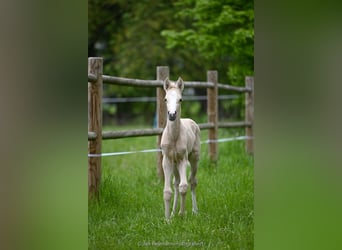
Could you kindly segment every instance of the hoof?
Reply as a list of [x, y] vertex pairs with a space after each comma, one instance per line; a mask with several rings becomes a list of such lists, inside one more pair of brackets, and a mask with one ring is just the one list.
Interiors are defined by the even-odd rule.
[[184, 217], [186, 215], [186, 211], [182, 213], [180, 210], [178, 214], [180, 217]]

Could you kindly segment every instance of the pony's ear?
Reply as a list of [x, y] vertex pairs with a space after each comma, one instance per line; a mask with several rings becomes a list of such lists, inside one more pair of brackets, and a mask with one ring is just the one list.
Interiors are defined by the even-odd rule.
[[167, 77], [164, 81], [164, 85], [163, 86], [165, 91], [169, 88], [170, 84], [169, 78]]
[[182, 92], [184, 88], [184, 84], [183, 81], [181, 77], [179, 77], [176, 83], [178, 87]]

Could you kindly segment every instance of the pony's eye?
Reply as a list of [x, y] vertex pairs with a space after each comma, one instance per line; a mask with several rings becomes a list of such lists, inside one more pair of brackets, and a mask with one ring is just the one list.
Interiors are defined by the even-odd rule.
[[182, 102], [182, 99], [178, 100], [181, 102]]
[[164, 101], [167, 102], [167, 100], [168, 99], [164, 98]]

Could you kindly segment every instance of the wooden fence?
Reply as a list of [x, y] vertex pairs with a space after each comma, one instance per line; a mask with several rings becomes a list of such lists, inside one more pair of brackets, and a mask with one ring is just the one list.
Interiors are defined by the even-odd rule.
[[[163, 88], [163, 82], [169, 75], [169, 68], [166, 66], [158, 66], [156, 71], [157, 75], [157, 80], [146, 80], [132, 79], [103, 75], [103, 59], [98, 57], [88, 58], [88, 154], [100, 156], [102, 140], [128, 137], [147, 136], [157, 135], [157, 147], [160, 147], [161, 134], [166, 124], [166, 107], [164, 102], [165, 92]], [[218, 144], [216, 141], [218, 138], [218, 128], [222, 128], [245, 127], [245, 134], [249, 137], [253, 137], [254, 92], [254, 77], [245, 77], [245, 87], [237, 87], [224, 84], [218, 83], [218, 75], [217, 71], [207, 71], [207, 82], [199, 82], [185, 81], [184, 83], [186, 88], [207, 88], [207, 107], [208, 123], [198, 124], [201, 130], [209, 129], [208, 138], [210, 142], [208, 148], [210, 160], [216, 163], [218, 155]], [[157, 128], [122, 131], [114, 131], [102, 132], [102, 101], [103, 83], [127, 86], [152, 87], [156, 88], [157, 110]], [[230, 90], [242, 93], [245, 93], [245, 121], [235, 122], [218, 122], [218, 89]], [[101, 173], [101, 157], [94, 157], [88, 156], [88, 190], [89, 198], [98, 198]], [[157, 154], [157, 172], [159, 177], [163, 179], [162, 160], [162, 155], [160, 151]], [[246, 140], [246, 153], [253, 153], [253, 140]]]

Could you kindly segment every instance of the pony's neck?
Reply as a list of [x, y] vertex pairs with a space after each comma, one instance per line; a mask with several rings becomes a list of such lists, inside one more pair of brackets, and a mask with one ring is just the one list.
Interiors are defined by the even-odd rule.
[[177, 120], [171, 121], [167, 120], [167, 124], [166, 125], [168, 128], [169, 138], [171, 138], [171, 141], [175, 143], [177, 140], [179, 136], [180, 132], [180, 118], [179, 116], [175, 119]]

